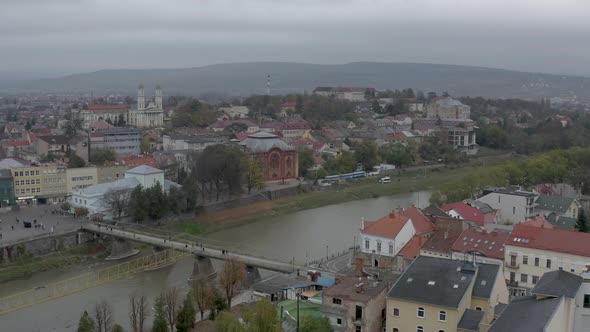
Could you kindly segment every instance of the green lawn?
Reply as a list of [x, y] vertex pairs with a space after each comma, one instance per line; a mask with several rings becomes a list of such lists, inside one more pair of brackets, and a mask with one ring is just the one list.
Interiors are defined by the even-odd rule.
[[177, 223], [175, 223], [173, 227], [176, 232], [184, 233], [193, 235], [197, 235], [204, 234], [207, 230], [207, 225], [202, 223], [198, 223], [193, 221], [187, 220], [188, 221], [184, 221]]
[[[321, 318], [321, 305], [308, 302], [304, 300], [300, 302], [300, 306], [299, 310], [300, 320], [302, 320], [306, 317]], [[279, 302], [276, 306], [279, 316], [281, 312], [281, 307], [283, 307], [283, 312], [284, 318], [288, 319], [293, 322], [296, 322], [297, 312], [297, 300], [284, 300], [286, 301]]]

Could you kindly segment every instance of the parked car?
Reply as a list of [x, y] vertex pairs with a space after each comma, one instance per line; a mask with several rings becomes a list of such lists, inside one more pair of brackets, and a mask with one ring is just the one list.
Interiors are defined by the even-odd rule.
[[391, 182], [391, 178], [387, 176], [386, 177], [382, 177], [379, 181], [379, 183], [384, 184], [389, 183]]

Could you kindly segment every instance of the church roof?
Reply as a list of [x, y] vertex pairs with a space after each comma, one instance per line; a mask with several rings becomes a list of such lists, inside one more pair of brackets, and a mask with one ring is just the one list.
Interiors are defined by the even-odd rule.
[[283, 151], [291, 151], [295, 149], [294, 147], [288, 144], [282, 140], [276, 135], [270, 133], [264, 132], [259, 132], [254, 134], [248, 135], [248, 137], [239, 144], [244, 146], [251, 152], [256, 153], [267, 152], [272, 149], [276, 148]]

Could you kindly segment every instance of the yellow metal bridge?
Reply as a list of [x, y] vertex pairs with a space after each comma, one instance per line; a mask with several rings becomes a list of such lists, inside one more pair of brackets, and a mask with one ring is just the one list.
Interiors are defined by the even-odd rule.
[[168, 265], [175, 262], [179, 259], [192, 254], [188, 251], [184, 251], [172, 249], [168, 249], [151, 255], [140, 257], [124, 263], [119, 264], [62, 281], [42, 286], [26, 291], [0, 298], [0, 315], [36, 304], [45, 302], [65, 296], [135, 273], [158, 268]]

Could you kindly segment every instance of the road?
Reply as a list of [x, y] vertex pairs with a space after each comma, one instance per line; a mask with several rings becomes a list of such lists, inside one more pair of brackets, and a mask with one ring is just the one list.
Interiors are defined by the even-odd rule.
[[223, 249], [219, 249], [197, 246], [196, 244], [173, 240], [151, 235], [141, 234], [125, 230], [105, 224], [90, 223], [86, 223], [80, 226], [86, 230], [91, 232], [109, 235], [149, 244], [160, 247], [172, 248], [177, 250], [190, 251], [196, 255], [222, 260], [234, 259], [243, 263], [249, 266], [253, 266], [272, 271], [287, 273], [291, 273], [298, 269], [304, 270], [304, 267], [295, 265], [291, 262], [285, 262], [259, 257], [224, 251]]

